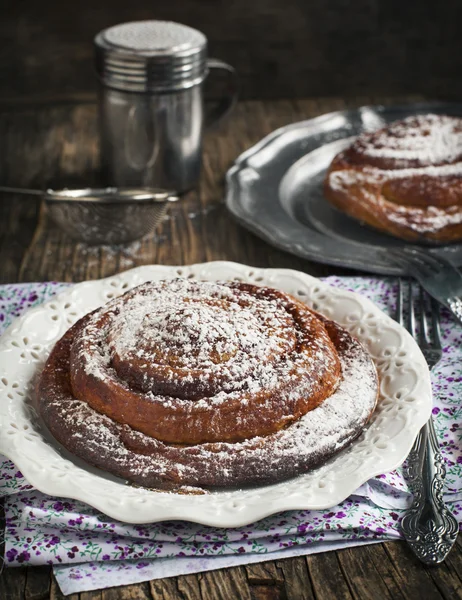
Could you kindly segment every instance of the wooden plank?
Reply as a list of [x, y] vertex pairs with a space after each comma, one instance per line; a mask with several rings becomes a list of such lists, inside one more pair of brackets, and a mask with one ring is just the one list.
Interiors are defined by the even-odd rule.
[[279, 569], [274, 561], [266, 561], [268, 562], [257, 563], [248, 565], [245, 567], [247, 579], [252, 586], [260, 584], [269, 585], [283, 585], [284, 581], [284, 577], [282, 571]]
[[203, 600], [227, 600], [233, 598], [241, 600], [251, 600], [251, 595], [249, 586], [245, 574], [245, 569], [241, 566], [228, 569], [221, 569], [203, 573], [199, 579], [201, 596]]
[[361, 546], [359, 547], [346, 549], [338, 552], [338, 560], [348, 586], [354, 598], [369, 600], [377, 598], [390, 599], [394, 598], [377, 569], [372, 557], [375, 549], [371, 546]]
[[49, 599], [51, 579], [51, 567], [47, 566], [41, 567], [28, 567], [26, 573], [25, 600], [45, 600]]
[[369, 550], [368, 555], [373, 564], [378, 575], [379, 574], [393, 599], [399, 600], [406, 597], [405, 593], [397, 581], [394, 565], [390, 559], [385, 547], [388, 544], [376, 544], [376, 545], [368, 547]]
[[250, 586], [252, 598], [255, 600], [279, 600], [287, 597], [286, 593], [284, 576], [282, 570], [278, 567], [274, 561], [267, 561], [267, 562], [248, 565], [245, 568], [248, 581]]
[[[202, 600], [201, 586], [200, 582], [203, 578], [203, 574], [192, 574], [182, 576], [163, 579], [154, 580], [150, 582], [150, 592], [153, 600], [175, 600], [179, 598], [183, 600]], [[209, 590], [209, 593], [214, 593], [213, 590]]]
[[[38, 170], [42, 159], [34, 152], [29, 147], [28, 135], [43, 137], [40, 132], [41, 126], [36, 115], [0, 114], [0, 138], [1, 142], [0, 163], [1, 184], [9, 186], [18, 185], [22, 186], [33, 185], [34, 175]], [[37, 203], [34, 198], [0, 193], [0, 255], [2, 259], [0, 267], [0, 283], [17, 280], [20, 265], [27, 248], [33, 237], [37, 219]]]
[[201, 574], [194, 574], [190, 575], [184, 575], [176, 578], [176, 582], [178, 589], [181, 598], [185, 600], [202, 600], [200, 585]]
[[[92, 156], [96, 159], [96, 150], [94, 144], [94, 118], [93, 119], [93, 131], [88, 128], [87, 115], [95, 114], [95, 108], [91, 106], [43, 110], [37, 113], [33, 111], [21, 111], [0, 115], [0, 134], [7, 151], [0, 153], [0, 169], [3, 175], [2, 183], [11, 186], [37, 188], [72, 186], [78, 171], [82, 173], [82, 178], [90, 183], [94, 181], [95, 171], [92, 166]], [[0, 272], [0, 282], [34, 279], [33, 272], [29, 274], [27, 267], [30, 257], [28, 253], [33, 252], [33, 264], [39, 264], [51, 249], [40, 242], [40, 231], [35, 231], [39, 215], [38, 208], [39, 204], [34, 196], [25, 196], [2, 194], [0, 204], [0, 254], [2, 258], [2, 266]], [[40, 218], [42, 222], [45, 217], [42, 209]], [[75, 127], [78, 131], [73, 134]]]
[[428, 568], [428, 573], [442, 597], [448, 600], [453, 599], [462, 599], [462, 572], [461, 568], [462, 558], [460, 552], [453, 552], [451, 557], [446, 560], [443, 564], [433, 568]]
[[101, 600], [152, 600], [148, 583], [139, 583], [139, 584], [109, 588], [108, 588], [101, 591]]
[[0, 200], [0, 255], [2, 259], [0, 267], [0, 283], [5, 283], [19, 280], [20, 265], [26, 253], [28, 247], [32, 241], [37, 220], [37, 208], [34, 201], [30, 202], [19, 196], [11, 196]]
[[0, 96], [0, 113], [10, 112], [15, 113], [20, 109], [25, 110], [33, 108], [35, 110], [52, 106], [65, 105], [86, 104], [96, 104], [98, 96], [96, 90], [92, 92], [60, 92], [58, 91], [54, 93], [42, 92], [25, 95], [15, 95], [11, 96], [5, 95]]
[[0, 598], [3, 600], [22, 600], [25, 596], [25, 592], [27, 572], [27, 567], [16, 567], [14, 568], [4, 568], [3, 572], [0, 575]]
[[462, 591], [461, 587], [462, 577], [462, 535], [459, 534], [455, 545], [442, 566], [445, 568], [429, 569], [427, 570], [444, 598], [462, 598]]
[[102, 590], [94, 590], [92, 591], [80, 592], [79, 596], [79, 600], [101, 600], [102, 598]]
[[316, 598], [310, 578], [306, 562], [303, 557], [298, 557], [275, 562], [277, 566], [282, 572], [284, 577], [285, 587], [284, 587], [287, 598], [291, 599], [308, 600], [313, 600]]
[[251, 594], [252, 600], [285, 600], [288, 598], [286, 594], [285, 589], [282, 587], [263, 585], [251, 585]]
[[424, 567], [410, 549], [405, 542], [391, 542], [383, 545], [393, 567], [394, 571], [394, 579], [401, 590], [405, 599], [424, 598], [429, 600], [436, 599], [440, 599], [443, 597], [435, 584], [429, 574], [429, 569]]
[[327, 552], [323, 553], [315, 554], [306, 557], [306, 562], [314, 593], [316, 600], [329, 600], [333, 598], [337, 600], [349, 600], [354, 597], [351, 592], [347, 583], [339, 562], [338, 557], [336, 552]]
[[168, 578], [164, 579], [160, 579], [154, 580], [149, 583], [150, 591], [153, 600], [173, 600], [180, 596], [177, 584], [176, 578]]

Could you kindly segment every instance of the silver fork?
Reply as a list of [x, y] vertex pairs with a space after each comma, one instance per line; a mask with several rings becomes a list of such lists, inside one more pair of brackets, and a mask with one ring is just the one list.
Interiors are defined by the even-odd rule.
[[429, 250], [407, 246], [400, 248], [390, 248], [386, 250], [387, 256], [407, 271], [410, 276], [414, 277], [427, 292], [434, 298], [449, 309], [460, 322], [462, 322], [462, 276], [458, 269], [451, 264], [447, 259], [437, 256]]
[[[406, 474], [413, 494], [413, 503], [402, 519], [401, 529], [409, 545], [421, 561], [427, 564], [437, 564], [443, 562], [456, 541], [458, 530], [458, 522], [443, 502], [443, 483], [446, 473], [435, 431], [432, 416], [419, 433], [408, 457]], [[414, 306], [413, 284], [409, 281], [408, 296], [408, 319], [406, 320], [404, 312], [404, 302], [403, 283], [399, 279], [399, 285], [396, 320], [409, 331], [419, 344], [430, 370], [440, 361], [442, 354], [440, 335], [439, 306], [435, 300], [429, 298], [420, 286], [418, 293], [418, 311], [419, 328], [416, 327], [416, 312]], [[431, 306], [431, 318], [428, 317], [427, 304]]]

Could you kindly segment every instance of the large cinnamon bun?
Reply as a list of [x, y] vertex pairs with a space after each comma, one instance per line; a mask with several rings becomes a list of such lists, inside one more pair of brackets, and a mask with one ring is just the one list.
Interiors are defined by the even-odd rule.
[[412, 116], [372, 133], [363, 133], [349, 147], [334, 158], [325, 180], [325, 196], [335, 206], [349, 215], [375, 228], [397, 237], [411, 241], [450, 242], [462, 239], [462, 119], [441, 115], [429, 114], [421, 116]]
[[316, 313], [295, 298], [274, 289], [236, 282], [213, 283], [180, 279], [143, 284], [79, 320], [54, 347], [37, 385], [38, 408], [51, 434], [71, 452], [94, 465], [142, 486], [169, 489], [185, 486], [232, 486], [275, 481], [307, 471], [344, 447], [360, 433], [374, 409], [378, 389], [375, 367], [362, 345], [338, 325]]

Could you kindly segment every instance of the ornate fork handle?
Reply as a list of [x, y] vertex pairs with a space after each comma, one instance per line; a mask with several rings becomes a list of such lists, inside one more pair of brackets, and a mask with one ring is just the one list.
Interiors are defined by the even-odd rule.
[[462, 299], [458, 297], [449, 297], [443, 303], [453, 314], [462, 323]]
[[411, 548], [421, 561], [427, 564], [437, 564], [443, 562], [455, 542], [458, 531], [458, 524], [455, 518], [445, 505], [443, 501], [443, 481], [446, 474], [443, 458], [440, 451], [431, 417], [419, 434], [408, 457], [407, 474], [414, 496], [412, 505], [402, 520], [401, 527], [403, 533]]

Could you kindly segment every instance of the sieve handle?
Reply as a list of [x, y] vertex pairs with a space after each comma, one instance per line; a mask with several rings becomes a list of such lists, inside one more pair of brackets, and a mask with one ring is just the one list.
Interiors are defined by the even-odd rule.
[[4, 186], [0, 186], [0, 192], [9, 193], [19, 194], [36, 195], [43, 196], [44, 192], [43, 191], [34, 189], [18, 188]]

